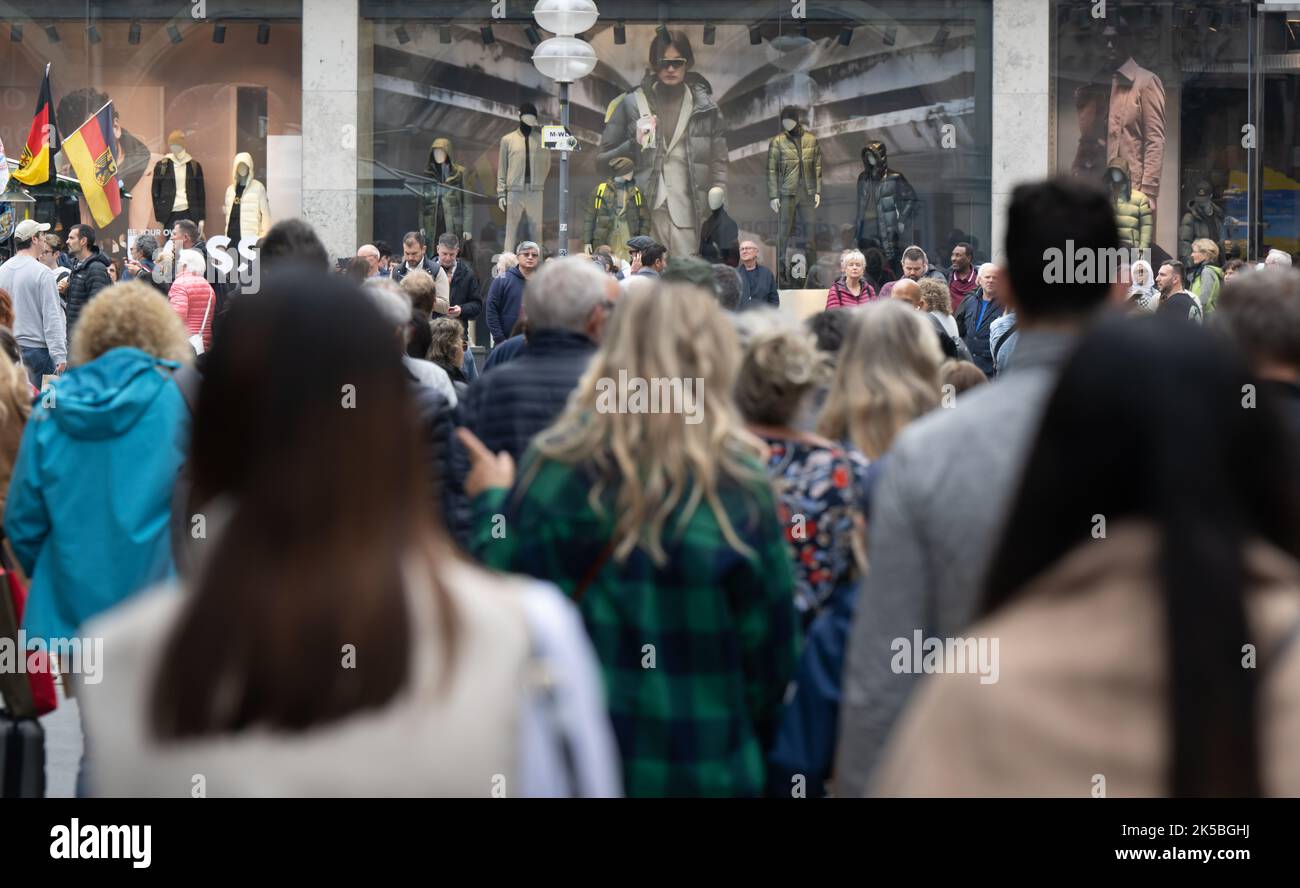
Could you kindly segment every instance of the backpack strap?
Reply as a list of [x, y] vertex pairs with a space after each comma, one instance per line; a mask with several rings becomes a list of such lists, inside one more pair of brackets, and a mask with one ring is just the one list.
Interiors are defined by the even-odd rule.
[[1005, 332], [999, 339], [992, 352], [992, 356], [995, 362], [1002, 347], [1011, 336], [1017, 331], [1018, 325], [1018, 318]]
[[597, 186], [594, 204], [594, 209], [600, 209], [603, 205], [604, 196], [606, 189], [606, 183], [602, 182]]

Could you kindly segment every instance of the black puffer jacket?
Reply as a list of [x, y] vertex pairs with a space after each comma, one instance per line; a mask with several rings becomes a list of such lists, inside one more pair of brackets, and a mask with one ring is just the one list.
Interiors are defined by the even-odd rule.
[[71, 272], [65, 294], [67, 327], [69, 342], [76, 322], [85, 306], [99, 291], [113, 284], [108, 272], [109, 260], [96, 246], [91, 255], [85, 259], [78, 262]]
[[[460, 405], [460, 423], [474, 433], [493, 453], [508, 452], [518, 463], [534, 437], [550, 425], [561, 413], [596, 349], [595, 343], [582, 334], [558, 330], [543, 330], [530, 334], [527, 349], [516, 359], [480, 375], [470, 386]], [[458, 441], [453, 441], [452, 476], [453, 496], [464, 497], [461, 484], [469, 469], [468, 455]], [[469, 524], [467, 516], [463, 523], [452, 526], [453, 534], [463, 544], [468, 540]]]
[[[697, 220], [704, 220], [710, 213], [707, 201], [707, 191], [714, 186], [726, 187], [728, 158], [724, 122], [708, 81], [696, 72], [687, 72], [685, 83], [691, 94], [693, 105], [685, 137], [688, 167]], [[658, 178], [655, 174], [657, 146], [666, 146], [672, 133], [656, 133], [655, 146], [643, 151], [636, 138], [637, 122], [640, 116], [636, 93], [643, 92], [651, 114], [657, 114], [655, 85], [657, 77], [649, 73], [636, 90], [623, 96], [605, 125], [597, 158], [600, 169], [607, 169], [610, 161], [619, 156], [633, 160], [635, 167], [635, 181], [640, 184], [647, 207], [655, 207]]]
[[[982, 289], [978, 289], [963, 300], [956, 315], [959, 333], [970, 352], [972, 361], [990, 378], [994, 376], [995, 370], [990, 341], [992, 322], [1003, 314], [1003, 306], [995, 300], [984, 303]], [[980, 312], [981, 305], [985, 306], [981, 319]]]
[[857, 222], [856, 239], [860, 250], [875, 244], [884, 250], [887, 259], [896, 259], [910, 242], [918, 201], [915, 191], [903, 174], [888, 167], [887, 149], [883, 142], [873, 141], [863, 148], [861, 154], [864, 170], [858, 177], [856, 216]]

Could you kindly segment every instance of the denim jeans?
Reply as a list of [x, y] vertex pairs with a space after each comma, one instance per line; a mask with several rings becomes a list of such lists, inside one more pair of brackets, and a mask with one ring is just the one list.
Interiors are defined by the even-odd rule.
[[47, 348], [27, 347], [19, 346], [24, 366], [27, 370], [32, 385], [39, 389], [44, 375], [53, 374], [55, 370], [55, 365]]

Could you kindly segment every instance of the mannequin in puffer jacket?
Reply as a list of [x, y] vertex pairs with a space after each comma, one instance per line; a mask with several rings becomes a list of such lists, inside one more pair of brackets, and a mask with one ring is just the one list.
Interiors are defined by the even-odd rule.
[[246, 152], [239, 152], [232, 161], [232, 180], [226, 191], [223, 207], [225, 223], [224, 233], [236, 244], [244, 238], [256, 240], [264, 236], [272, 225], [266, 188], [261, 182], [253, 177], [254, 166], [251, 155]]
[[887, 262], [896, 275], [901, 275], [900, 257], [904, 246], [912, 242], [912, 231], [918, 200], [914, 189], [902, 173], [889, 167], [886, 145], [880, 141], [871, 141], [862, 150], [863, 173], [859, 174], [857, 186], [856, 227], [856, 242], [860, 250], [877, 247], [884, 251]]
[[1105, 181], [1112, 199], [1122, 248], [1145, 250], [1151, 247], [1154, 221], [1151, 202], [1145, 194], [1132, 188], [1127, 170], [1122, 160], [1115, 157], [1111, 162], [1106, 172]]

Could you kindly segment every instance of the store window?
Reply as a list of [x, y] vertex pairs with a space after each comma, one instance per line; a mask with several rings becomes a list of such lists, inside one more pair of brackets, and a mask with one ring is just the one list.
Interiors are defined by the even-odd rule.
[[[735, 264], [737, 240], [755, 239], [783, 287], [826, 287], [839, 275], [839, 254], [848, 247], [874, 248], [878, 275], [888, 275], [904, 246], [921, 244], [936, 265], [946, 265], [955, 242], [971, 242], [979, 259], [989, 256], [990, 190], [991, 3], [984, 0], [807, 1], [805, 18], [793, 19], [791, 2], [645, 2], [601, 0], [598, 24], [581, 36], [596, 49], [595, 72], [572, 85], [570, 126], [580, 148], [570, 156], [570, 237], [558, 243], [558, 164], [554, 153], [538, 147], [537, 127], [560, 122], [558, 91], [531, 63], [532, 45], [549, 34], [535, 30], [524, 4], [508, 4], [512, 17], [493, 19], [491, 3], [449, 3], [439, 20], [396, 3], [362, 2], [359, 240], [398, 243], [405, 232], [420, 229], [431, 242], [446, 231], [458, 236], [482, 279], [492, 273], [495, 256], [525, 240], [539, 241], [547, 254], [605, 248], [625, 257], [627, 238], [644, 232], [665, 243], [671, 253], [698, 252]], [[660, 165], [653, 143], [669, 146]]]
[[[1245, 2], [1087, 2], [1060, 0], [1055, 5], [1055, 161], [1058, 170], [1110, 188], [1124, 245], [1150, 250], [1153, 269], [1168, 257], [1184, 262], [1189, 279], [1205, 267], [1207, 255], [1193, 246], [1200, 239], [1213, 241], [1219, 267], [1234, 258], [1258, 254], [1259, 217], [1252, 199], [1252, 169], [1263, 134], [1255, 131], [1251, 116], [1252, 8]], [[1263, 240], [1276, 241], [1280, 232], [1274, 231]]]
[[[108, 225], [97, 225], [101, 247], [120, 268], [139, 234], [158, 235], [179, 218], [200, 222], [204, 238], [230, 233], [240, 238], [261, 236], [274, 220], [301, 214], [301, 3], [273, 0], [257, 3], [68, 2], [49, 1], [0, 6], [0, 135], [12, 170], [19, 163], [48, 64], [55, 121], [64, 140], [111, 100], [121, 211]], [[49, 221], [60, 235], [77, 222], [96, 223], [65, 151], [55, 158], [57, 178], [30, 186], [11, 178], [7, 191], [9, 215]]]

